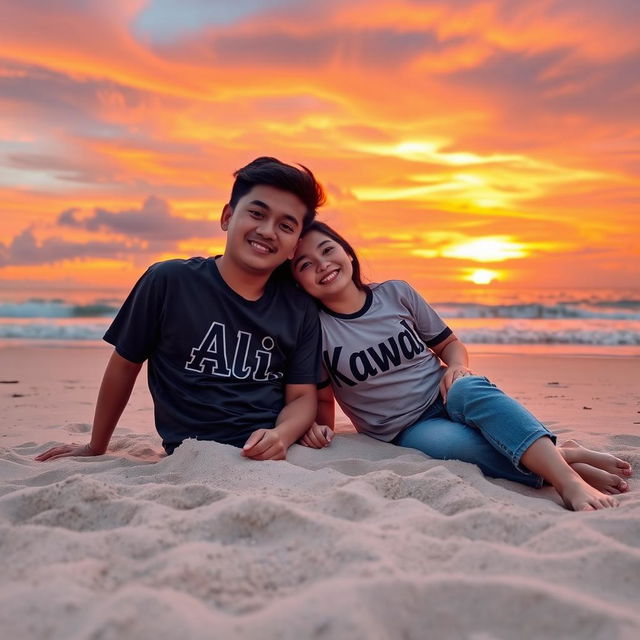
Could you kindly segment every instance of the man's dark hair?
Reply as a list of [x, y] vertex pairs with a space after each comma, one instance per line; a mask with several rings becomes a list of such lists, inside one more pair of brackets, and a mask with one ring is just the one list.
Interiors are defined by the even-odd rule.
[[229, 204], [233, 210], [238, 201], [256, 185], [265, 185], [289, 192], [297, 196], [307, 208], [303, 221], [304, 228], [314, 220], [317, 208], [326, 202], [326, 196], [324, 190], [307, 167], [302, 165], [298, 167], [286, 164], [273, 157], [258, 157], [250, 163], [234, 172], [235, 181], [232, 188]]

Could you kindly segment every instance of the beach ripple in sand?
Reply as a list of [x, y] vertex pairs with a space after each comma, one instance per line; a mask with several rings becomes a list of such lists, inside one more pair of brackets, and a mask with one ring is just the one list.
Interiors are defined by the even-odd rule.
[[[0, 625], [4, 637], [25, 639], [152, 638], [350, 639], [451, 637], [470, 638], [636, 638], [640, 632], [637, 595], [640, 591], [640, 499], [635, 490], [621, 498], [621, 508], [586, 515], [564, 511], [550, 489], [538, 491], [484, 478], [475, 466], [453, 461], [444, 462], [357, 436], [339, 436], [329, 449], [316, 451], [294, 446], [287, 462], [255, 462], [241, 458], [238, 449], [213, 443], [189, 441], [158, 463], [145, 462], [150, 444], [139, 437], [121, 442], [115, 449], [128, 455], [34, 463], [31, 457], [45, 448], [31, 443], [0, 451]], [[638, 450], [627, 440], [625, 452], [638, 464]]]

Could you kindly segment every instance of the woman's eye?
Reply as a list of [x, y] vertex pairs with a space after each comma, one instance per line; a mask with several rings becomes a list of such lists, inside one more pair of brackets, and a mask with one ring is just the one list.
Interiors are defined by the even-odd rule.
[[332, 246], [327, 246], [329, 247], [325, 247], [325, 248], [323, 251], [323, 255], [327, 255], [329, 253], [333, 251], [334, 247]]
[[310, 262], [304, 262], [299, 266], [299, 270], [301, 271], [305, 270], [309, 265], [310, 267]]

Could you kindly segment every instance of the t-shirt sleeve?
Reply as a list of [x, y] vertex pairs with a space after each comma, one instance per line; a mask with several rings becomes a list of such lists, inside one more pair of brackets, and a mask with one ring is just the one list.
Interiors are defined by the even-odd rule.
[[316, 384], [320, 381], [321, 363], [320, 357], [321, 341], [320, 325], [317, 310], [314, 304], [310, 303], [306, 305], [302, 326], [298, 335], [296, 344], [286, 372], [284, 383], [289, 384]]
[[115, 346], [117, 353], [129, 361], [139, 363], [145, 361], [151, 354], [158, 340], [163, 312], [164, 287], [155, 264], [148, 269], [138, 281], [123, 304], [115, 318], [103, 337], [105, 341]]
[[436, 346], [451, 335], [452, 331], [433, 308], [424, 299], [418, 292], [406, 283], [402, 283], [406, 286], [407, 291], [406, 295], [410, 305], [410, 309], [413, 314], [417, 333], [424, 341], [429, 348]]
[[327, 371], [324, 364], [320, 363], [320, 369], [317, 386], [317, 390], [321, 390], [331, 385], [331, 380]]

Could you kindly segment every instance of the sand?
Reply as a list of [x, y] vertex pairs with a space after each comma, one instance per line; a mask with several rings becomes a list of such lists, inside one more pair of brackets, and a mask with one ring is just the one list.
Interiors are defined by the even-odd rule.
[[[634, 478], [618, 509], [578, 514], [563, 509], [553, 489], [534, 490], [510, 482], [484, 478], [476, 467], [461, 462], [432, 460], [415, 451], [386, 445], [353, 433], [343, 417], [339, 435], [328, 450], [291, 447], [287, 462], [255, 462], [241, 458], [237, 449], [215, 443], [188, 441], [169, 458], [162, 457], [144, 380], [140, 380], [106, 456], [36, 463], [33, 457], [55, 443], [87, 440], [98, 383], [109, 352], [105, 347], [70, 348], [6, 346], [0, 349], [0, 628], [5, 639], [143, 639], [240, 638], [261, 639], [496, 638], [640, 638], [640, 484]], [[565, 439], [572, 437], [586, 445], [614, 453], [640, 467], [640, 368], [637, 357], [476, 354], [473, 366], [522, 401]]]

